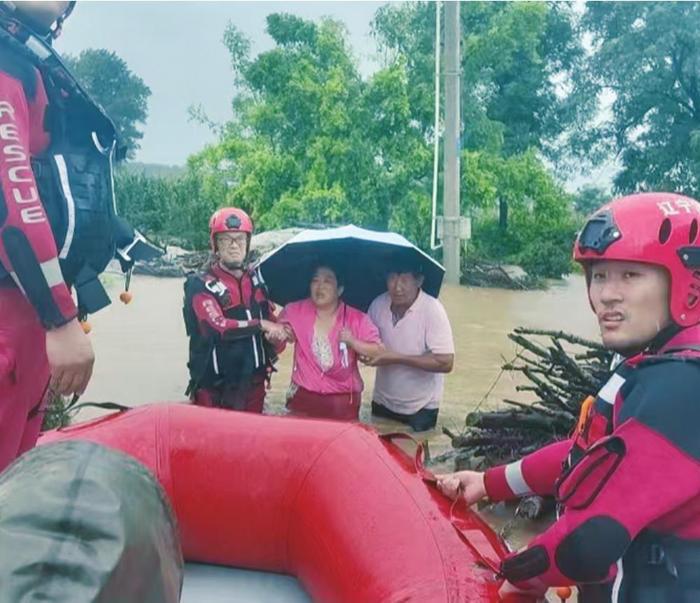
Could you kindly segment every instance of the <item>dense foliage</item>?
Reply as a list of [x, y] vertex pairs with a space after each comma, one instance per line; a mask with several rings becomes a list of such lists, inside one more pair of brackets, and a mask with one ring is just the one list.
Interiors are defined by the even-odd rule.
[[152, 92], [141, 78], [130, 70], [126, 62], [115, 53], [104, 49], [89, 49], [82, 51], [77, 57], [65, 56], [64, 60], [88, 92], [105, 110], [114, 122], [123, 144], [127, 146], [129, 157], [133, 157], [143, 136], [141, 128], [145, 123], [148, 115], [148, 100]]
[[[569, 195], [560, 180], [568, 167], [616, 154], [622, 167], [613, 184], [618, 192], [656, 188], [677, 189], [696, 194], [700, 147], [697, 28], [700, 12], [697, 3], [508, 3], [462, 2], [462, 213], [473, 218], [473, 238], [468, 244], [468, 257], [519, 263], [535, 275], [555, 277], [570, 271], [570, 245], [583, 217], [607, 201], [610, 193], [594, 182]], [[219, 125], [218, 141], [190, 157], [185, 174], [161, 180], [129, 171], [118, 175], [119, 207], [140, 227], [165, 239], [198, 248], [206, 243], [206, 220], [215, 207], [232, 204], [251, 212], [260, 230], [296, 225], [329, 225], [346, 223], [401, 232], [424, 248], [428, 248], [431, 208], [434, 83], [435, 3], [387, 4], [378, 11], [372, 26], [384, 63], [369, 77], [361, 75], [342, 24], [326, 19], [316, 23], [286, 14], [270, 14], [266, 26], [275, 47], [254, 57], [250, 42], [230, 23], [222, 39], [230, 55], [234, 91], [232, 121]], [[600, 111], [600, 102], [613, 97], [610, 112]]]

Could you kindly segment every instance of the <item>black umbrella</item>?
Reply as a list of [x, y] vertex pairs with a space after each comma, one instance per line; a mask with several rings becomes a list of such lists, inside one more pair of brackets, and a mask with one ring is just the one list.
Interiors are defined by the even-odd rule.
[[322, 230], [305, 230], [262, 258], [258, 265], [262, 277], [269, 289], [271, 299], [281, 305], [309, 297], [309, 287], [313, 269], [321, 263], [326, 263], [337, 270], [345, 285], [344, 300], [350, 305], [366, 311], [373, 299], [386, 290], [386, 275], [395, 268], [416, 270], [424, 275], [423, 290], [434, 297], [438, 296], [445, 269], [436, 261], [398, 234], [372, 231], [350, 225], [342, 227]]

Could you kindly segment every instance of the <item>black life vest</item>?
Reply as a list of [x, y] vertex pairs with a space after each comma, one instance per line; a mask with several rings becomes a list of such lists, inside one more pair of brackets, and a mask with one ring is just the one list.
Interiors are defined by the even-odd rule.
[[[21, 80], [30, 99], [35, 91], [33, 66], [37, 68], [42, 78], [48, 99], [44, 126], [50, 135], [50, 145], [44, 153], [31, 159], [36, 184], [56, 242], [62, 274], [67, 284], [76, 288], [80, 315], [92, 313], [111, 303], [97, 277], [115, 256], [126, 273], [136, 260], [160, 255], [160, 250], [153, 249], [153, 253], [134, 257], [130, 246], [141, 237], [116, 212], [113, 178], [113, 162], [124, 157], [125, 148], [119, 148], [118, 135], [112, 121], [74, 78], [51, 46], [17, 21], [0, 12], [0, 50], [9, 62], [16, 63], [16, 73], [28, 75]], [[7, 270], [0, 265], [0, 278], [7, 276]]]
[[579, 586], [579, 603], [695, 603], [700, 601], [700, 547], [697, 542], [644, 530], [633, 541], [625, 553], [621, 565], [618, 564], [618, 572], [622, 572], [619, 582], [603, 584], [588, 584]]
[[258, 301], [259, 296], [267, 300], [267, 292], [263, 283], [255, 274], [248, 274], [253, 283], [250, 298], [234, 306], [230, 300], [235, 299], [224, 283], [210, 273], [189, 273], [185, 282], [184, 291], [183, 315], [189, 342], [189, 362], [190, 382], [186, 391], [188, 395], [201, 388], [214, 390], [233, 389], [247, 386], [254, 375], [269, 375], [277, 359], [275, 349], [264, 337], [259, 329], [240, 329], [240, 337], [223, 339], [217, 331], [203, 334], [193, 308], [193, 299], [199, 293], [206, 293], [215, 297], [225, 317], [239, 321], [255, 319], [270, 319], [269, 305]]

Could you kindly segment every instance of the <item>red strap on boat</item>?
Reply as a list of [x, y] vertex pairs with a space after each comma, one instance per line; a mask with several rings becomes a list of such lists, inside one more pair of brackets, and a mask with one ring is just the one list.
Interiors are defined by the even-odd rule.
[[401, 432], [389, 432], [391, 433], [379, 434], [380, 439], [392, 444], [396, 445], [394, 441], [400, 439], [412, 442], [416, 447], [414, 459], [416, 473], [427, 483], [433, 484], [437, 484], [437, 479], [434, 474], [425, 468], [424, 463], [424, 445], [409, 434]]
[[[509, 552], [508, 548], [504, 541], [498, 537], [478, 513], [467, 508], [462, 497], [458, 496], [452, 503], [450, 510], [450, 522], [455, 529], [460, 539], [466, 544], [483, 566], [491, 570], [500, 578], [500, 562]], [[415, 470], [422, 480], [437, 489], [437, 477], [424, 466], [424, 446], [409, 434], [401, 432], [393, 432], [379, 435], [381, 439], [396, 446], [395, 440], [406, 440], [412, 442], [416, 447], [414, 458]], [[460, 500], [465, 507], [459, 509]]]
[[467, 509], [459, 509], [460, 502], [466, 506], [462, 497], [458, 496], [452, 503], [450, 510], [450, 520], [459, 537], [472, 551], [485, 567], [493, 571], [496, 576], [501, 577], [500, 567], [501, 561], [509, 552], [507, 546], [493, 531], [477, 512]]

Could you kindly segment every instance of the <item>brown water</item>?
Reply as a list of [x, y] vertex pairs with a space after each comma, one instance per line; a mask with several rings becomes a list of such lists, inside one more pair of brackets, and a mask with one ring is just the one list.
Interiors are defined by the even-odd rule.
[[[465, 415], [479, 403], [492, 408], [499, 407], [502, 397], [527, 401], [527, 396], [515, 392], [516, 378], [508, 374], [499, 375], [501, 365], [514, 357], [516, 346], [506, 336], [516, 326], [562, 330], [593, 339], [597, 338], [597, 329], [585, 295], [585, 282], [581, 276], [575, 275], [545, 291], [516, 291], [444, 286], [441, 296], [452, 324], [456, 347], [455, 371], [448, 375], [437, 429], [420, 436], [427, 439], [433, 456], [449, 448], [449, 440], [441, 431], [442, 425], [458, 432], [464, 423]], [[188, 378], [186, 369], [187, 341], [181, 314], [182, 280], [137, 276], [132, 279], [133, 301], [127, 306], [117, 302], [91, 318], [93, 330], [91, 334], [97, 357], [93, 378], [83, 398], [90, 401], [116, 401], [131, 406], [160, 401], [183, 401]], [[266, 413], [284, 413], [284, 394], [289, 382], [292, 352], [290, 348], [283, 354], [266, 403]], [[361, 417], [383, 431], [403, 430], [401, 426], [389, 421], [372, 419], [367, 410], [373, 379], [373, 369], [363, 368], [366, 389]], [[526, 540], [539, 526], [519, 522], [514, 527], [511, 540], [517, 545]], [[510, 518], [511, 512], [497, 509], [488, 513], [489, 520], [498, 528]], [[109, 275], [109, 288], [116, 300], [123, 281], [115, 275]], [[86, 408], [79, 418], [88, 418], [100, 412]]]
[[[456, 347], [455, 369], [446, 379], [445, 396], [441, 407], [438, 429], [426, 435], [434, 448], [442, 449], [445, 439], [439, 435], [441, 425], [458, 431], [463, 424], [465, 415], [479, 403], [496, 408], [503, 397], [527, 399], [514, 391], [516, 377], [509, 374], [499, 375], [502, 363], [513, 358], [517, 347], [506, 336], [516, 326], [564, 330], [595, 339], [597, 330], [585, 296], [585, 284], [582, 277], [574, 276], [543, 291], [516, 291], [444, 286], [441, 297], [452, 324]], [[186, 364], [187, 342], [181, 313], [182, 280], [135, 276], [132, 280], [133, 301], [127, 307], [118, 301], [91, 318], [93, 343], [97, 358], [94, 375], [83, 399], [93, 401], [112, 401], [133, 405], [157, 401], [183, 401], [187, 378]], [[282, 356], [268, 396], [268, 412], [283, 413], [283, 401], [290, 375], [292, 350], [288, 349]], [[116, 300], [123, 281], [117, 275], [109, 275], [108, 287]], [[363, 368], [366, 389], [364, 399], [368, 403], [373, 381], [373, 369]], [[378, 428], [397, 427], [393, 422], [377, 421]], [[364, 408], [362, 418], [371, 420]], [[96, 412], [85, 410], [84, 418]]]

